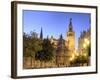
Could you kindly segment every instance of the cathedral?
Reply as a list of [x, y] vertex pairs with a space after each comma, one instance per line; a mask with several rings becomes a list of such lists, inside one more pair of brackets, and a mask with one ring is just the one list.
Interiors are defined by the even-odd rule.
[[[48, 38], [48, 39], [55, 49], [55, 54], [52, 60], [50, 61], [45, 62], [38, 60], [33, 59], [32, 62], [35, 62], [31, 64], [33, 65], [31, 67], [29, 63], [30, 63], [30, 57], [26, 58], [24, 58], [24, 68], [31, 68], [29, 67], [34, 68], [44, 68], [48, 67], [46, 68], [53, 67], [51, 68], [56, 67], [70, 67], [71, 66], [70, 63], [74, 58], [75, 50], [75, 33], [73, 29], [72, 20], [71, 18], [69, 21], [69, 23], [68, 28], [65, 34], [66, 34], [65, 39], [64, 39], [62, 34], [60, 34], [59, 39], [57, 39], [52, 36], [51, 37], [51, 38], [46, 37]], [[41, 27], [40, 35], [39, 39], [43, 40], [43, 32]]]
[[[64, 43], [66, 47], [70, 50], [74, 50], [75, 48], [75, 32], [73, 30], [72, 20], [71, 18], [68, 26], [68, 31], [66, 33], [66, 39], [64, 41], [66, 42]], [[53, 37], [52, 35], [50, 39], [51, 43], [53, 43], [56, 48], [59, 40], [54, 38]], [[61, 34], [60, 37], [62, 36]]]
[[52, 44], [53, 44], [56, 49], [56, 64], [58, 67], [63, 66], [63, 67], [66, 66], [64, 67], [70, 66], [70, 61], [72, 58], [73, 56], [74, 58], [73, 54], [74, 56], [75, 46], [75, 32], [73, 30], [72, 19], [70, 19], [68, 27], [68, 31], [66, 33], [66, 39], [63, 39], [63, 37], [61, 34], [60, 37], [58, 40], [53, 38], [53, 35], [50, 40]]

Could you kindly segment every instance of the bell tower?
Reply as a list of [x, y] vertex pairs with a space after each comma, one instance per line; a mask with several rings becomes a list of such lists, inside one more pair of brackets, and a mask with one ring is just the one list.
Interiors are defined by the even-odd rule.
[[67, 46], [69, 50], [74, 50], [75, 48], [75, 32], [73, 30], [72, 19], [71, 17], [69, 23], [68, 27], [68, 31], [66, 37], [66, 46]]

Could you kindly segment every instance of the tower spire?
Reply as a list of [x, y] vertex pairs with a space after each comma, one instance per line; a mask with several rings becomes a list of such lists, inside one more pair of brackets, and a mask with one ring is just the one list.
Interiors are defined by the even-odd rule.
[[72, 20], [72, 18], [70, 18], [69, 29], [69, 31], [73, 31]]
[[42, 28], [41, 26], [40, 38], [41, 39], [43, 39], [43, 35]]

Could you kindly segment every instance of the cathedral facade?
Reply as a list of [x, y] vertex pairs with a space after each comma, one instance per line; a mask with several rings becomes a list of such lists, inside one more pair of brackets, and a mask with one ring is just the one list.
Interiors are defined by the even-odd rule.
[[[52, 36], [51, 35], [51, 39], [50, 37], [49, 39], [51, 43], [55, 49], [55, 54], [52, 60], [50, 61], [45, 62], [38, 60], [32, 59], [32, 66], [30, 66], [30, 62], [31, 58], [30, 57], [26, 58], [25, 56], [24, 61], [24, 68], [44, 68], [48, 67], [46, 68], [51, 67], [70, 67], [70, 65], [71, 67], [70, 62], [74, 56], [72, 55], [74, 55], [75, 47], [75, 33], [73, 29], [72, 20], [71, 18], [69, 21], [68, 29], [65, 34], [66, 34], [65, 39], [63, 39], [63, 35], [61, 34], [59, 38], [60, 39], [57, 39]], [[39, 39], [43, 40], [43, 32], [41, 27], [40, 38]]]
[[50, 41], [51, 39], [51, 43], [53, 43], [55, 47], [56, 49], [57, 47], [56, 54], [56, 64], [58, 67], [63, 66], [63, 67], [66, 66], [70, 66], [70, 61], [74, 54], [75, 48], [75, 32], [73, 30], [72, 19], [70, 19], [68, 27], [68, 31], [66, 33], [66, 39], [63, 39], [62, 35], [59, 36], [61, 37], [57, 40], [52, 38], [54, 37], [51, 37]]

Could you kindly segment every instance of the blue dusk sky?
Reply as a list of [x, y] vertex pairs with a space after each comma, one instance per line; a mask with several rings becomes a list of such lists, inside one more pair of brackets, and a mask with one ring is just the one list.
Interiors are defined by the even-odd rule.
[[85, 32], [88, 28], [89, 30], [90, 24], [90, 16], [92, 16], [88, 13], [81, 13], [65, 12], [59, 12], [45, 11], [41, 11], [27, 10], [23, 10], [23, 26], [24, 32], [29, 34], [31, 32], [29, 31], [34, 31], [38, 33], [38, 37], [40, 35], [41, 27], [42, 27], [43, 32], [43, 36], [45, 39], [48, 35], [50, 39], [51, 35], [52, 36], [57, 39], [58, 39], [60, 34], [62, 34], [64, 39], [66, 38], [66, 34], [68, 30], [68, 26], [70, 21], [70, 18], [72, 18], [73, 31], [75, 32], [75, 40], [76, 44], [75, 44], [77, 48], [78, 43], [78, 39], [82, 31], [85, 30]]

